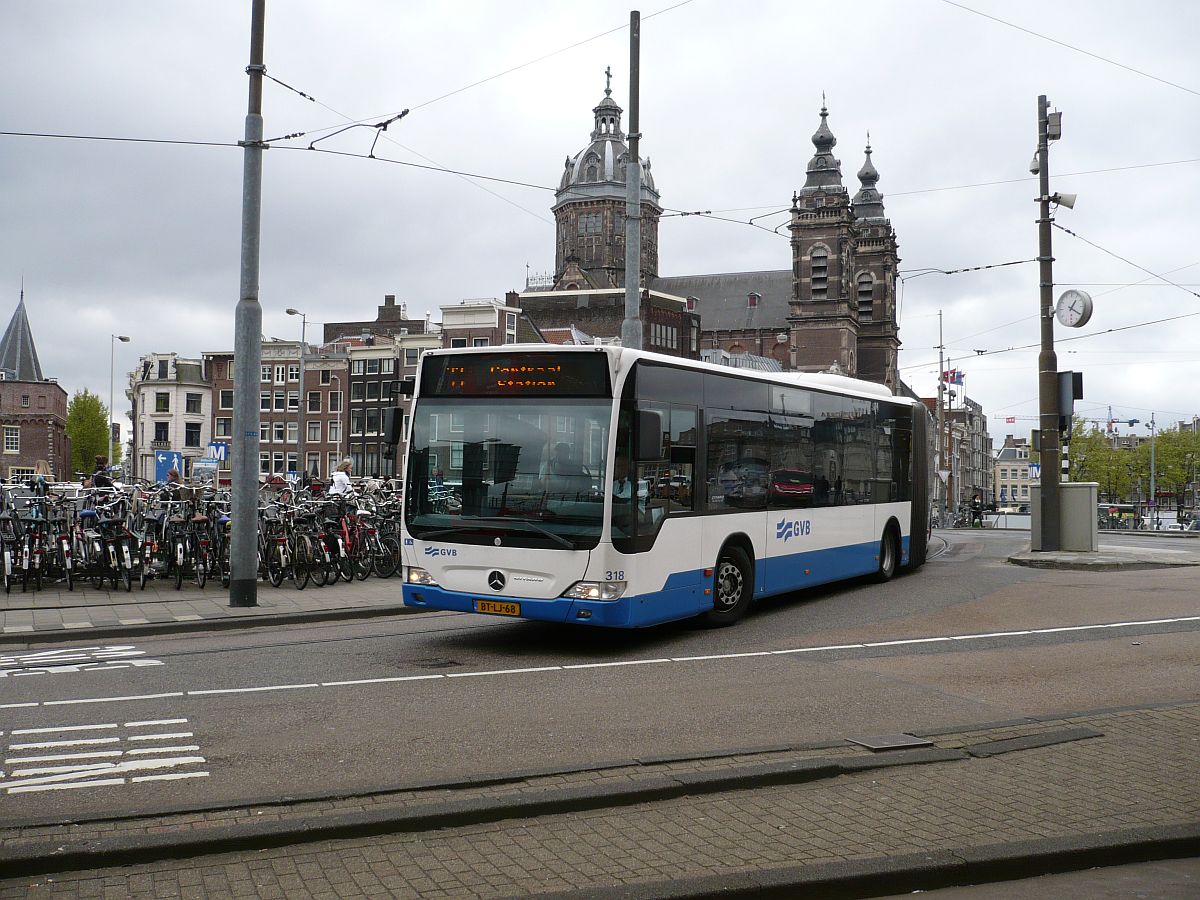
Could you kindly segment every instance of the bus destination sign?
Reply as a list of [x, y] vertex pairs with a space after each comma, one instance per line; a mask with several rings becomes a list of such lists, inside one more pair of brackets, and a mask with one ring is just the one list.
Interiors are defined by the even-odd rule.
[[425, 396], [520, 396], [543, 397], [559, 396], [596, 397], [609, 395], [607, 357], [603, 354], [557, 353], [489, 353], [426, 357], [424, 363], [421, 392]]

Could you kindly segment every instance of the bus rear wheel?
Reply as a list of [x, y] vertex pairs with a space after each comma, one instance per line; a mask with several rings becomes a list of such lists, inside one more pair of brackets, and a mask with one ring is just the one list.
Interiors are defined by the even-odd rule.
[[722, 552], [714, 571], [713, 594], [713, 609], [703, 614], [702, 621], [707, 626], [722, 627], [734, 624], [747, 613], [753, 597], [753, 570], [748, 557], [740, 547], [728, 547]]
[[879, 567], [874, 577], [875, 581], [881, 583], [889, 581], [895, 576], [898, 566], [900, 551], [898, 539], [894, 528], [888, 527], [884, 532], [881, 539], [879, 553]]

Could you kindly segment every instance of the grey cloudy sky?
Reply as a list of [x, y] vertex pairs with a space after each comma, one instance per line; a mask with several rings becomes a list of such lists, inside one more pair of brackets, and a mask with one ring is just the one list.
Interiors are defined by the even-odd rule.
[[[1037, 254], [1036, 182], [1027, 171], [1036, 143], [1036, 98], [1044, 92], [1063, 113], [1063, 137], [1051, 150], [1052, 189], [1079, 193], [1076, 209], [1059, 211], [1058, 222], [1100, 247], [1187, 287], [1172, 287], [1070, 235], [1055, 231], [1056, 282], [1091, 291], [1097, 308], [1087, 334], [1185, 314], [1193, 317], [1060, 344], [1060, 367], [1085, 371], [1084, 415], [1173, 422], [1200, 412], [1200, 268], [1200, 68], [1195, 50], [1200, 5], [1190, 2], [927, 0], [843, 2], [663, 0], [642, 6], [642, 152], [650, 158], [664, 207], [743, 219], [785, 208], [803, 178], [824, 90], [846, 185], [854, 192], [867, 130], [906, 270], [960, 268], [1031, 259]], [[307, 131], [308, 137], [275, 143], [265, 156], [261, 288], [265, 334], [296, 339], [300, 323], [282, 311], [295, 305], [314, 322], [371, 317], [385, 293], [396, 294], [416, 316], [468, 297], [499, 296], [554, 264], [553, 196], [564, 158], [585, 146], [610, 65], [615, 99], [628, 107], [628, 3], [492, 2], [393, 3], [382, 0], [267, 0], [266, 60], [269, 74], [317, 98], [314, 104], [269, 81], [263, 102], [267, 137]], [[242, 155], [238, 148], [66, 140], [0, 135], [0, 317], [16, 306], [21, 279], [44, 370], [72, 391], [86, 386], [106, 397], [111, 333], [134, 339], [116, 349], [118, 374], [145, 352], [174, 350], [187, 355], [231, 347], [238, 288]], [[250, 3], [227, 0], [6, 2], [0, 10], [0, 78], [6, 86], [0, 131], [235, 143], [243, 135]], [[943, 311], [946, 346], [996, 435], [1029, 432], [1037, 412], [1036, 349], [974, 355], [1037, 342], [1037, 266], [1024, 264], [970, 273], [906, 278], [901, 309], [902, 375], [927, 396], [936, 389], [937, 311]], [[744, 224], [676, 215], [660, 224], [660, 270], [664, 275], [787, 268], [788, 241]], [[309, 141], [352, 120], [378, 121], [405, 108], [412, 111], [379, 141], [376, 156], [524, 182], [538, 188], [475, 180], [405, 165], [306, 151]], [[360, 127], [318, 144], [321, 148], [366, 155], [375, 133]], [[990, 19], [980, 12], [1087, 51], [1086, 55]]]

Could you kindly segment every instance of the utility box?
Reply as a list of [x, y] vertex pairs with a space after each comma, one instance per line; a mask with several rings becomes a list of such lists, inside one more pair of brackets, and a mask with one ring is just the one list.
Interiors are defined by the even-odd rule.
[[[1098, 482], [1066, 482], [1059, 485], [1060, 509], [1060, 549], [1064, 551], [1083, 552], [1098, 552]], [[1041, 552], [1041, 508], [1040, 485], [1032, 485], [1031, 490], [1031, 550]]]

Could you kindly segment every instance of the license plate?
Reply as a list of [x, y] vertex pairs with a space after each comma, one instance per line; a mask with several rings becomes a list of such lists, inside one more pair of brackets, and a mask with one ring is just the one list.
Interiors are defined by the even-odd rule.
[[476, 611], [480, 613], [485, 613], [510, 616], [520, 616], [520, 604], [515, 602], [486, 600], [479, 599], [476, 602]]

